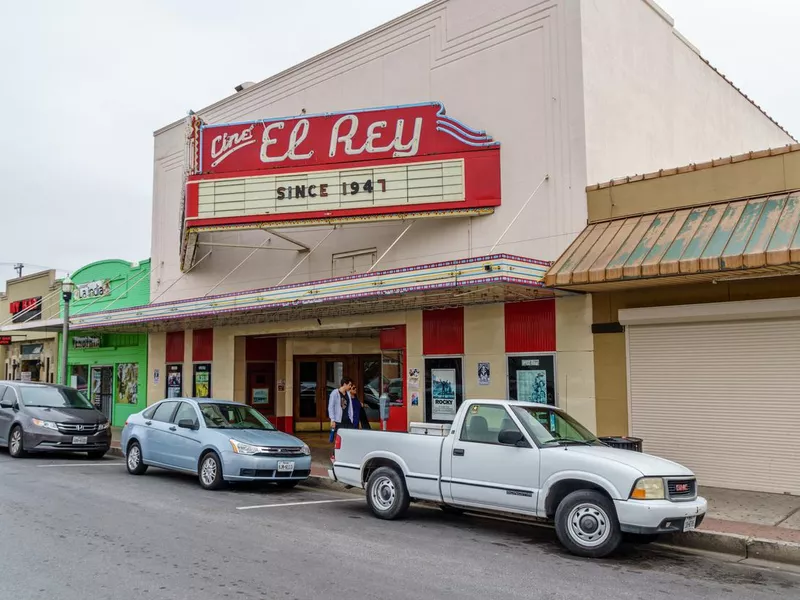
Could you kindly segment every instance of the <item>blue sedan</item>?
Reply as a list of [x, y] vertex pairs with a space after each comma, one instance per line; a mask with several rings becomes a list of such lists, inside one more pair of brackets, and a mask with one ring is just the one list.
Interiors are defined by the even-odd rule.
[[151, 466], [198, 475], [200, 485], [206, 489], [218, 489], [227, 481], [261, 481], [276, 482], [280, 487], [291, 488], [311, 476], [311, 449], [297, 437], [277, 431], [267, 419], [247, 405], [226, 401], [175, 398], [161, 401], [128, 418], [122, 433], [121, 446], [126, 458], [128, 473], [141, 476]]

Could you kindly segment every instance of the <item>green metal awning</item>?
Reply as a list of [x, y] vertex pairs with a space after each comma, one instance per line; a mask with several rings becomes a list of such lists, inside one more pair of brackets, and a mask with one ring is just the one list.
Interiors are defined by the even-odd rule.
[[730, 273], [758, 273], [775, 271], [800, 272], [800, 191], [775, 195], [673, 210], [616, 219], [590, 224], [571, 245], [545, 275], [545, 286], [551, 287], [599, 289], [622, 283], [644, 283], [655, 278], [677, 282], [707, 279]]

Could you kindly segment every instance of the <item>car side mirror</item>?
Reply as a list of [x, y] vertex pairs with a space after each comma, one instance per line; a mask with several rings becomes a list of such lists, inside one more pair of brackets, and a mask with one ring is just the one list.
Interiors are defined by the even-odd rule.
[[9, 409], [15, 408], [14, 407], [13, 403], [9, 402], [0, 402], [0, 408]]
[[529, 446], [521, 431], [517, 430], [503, 430], [498, 437], [498, 442], [503, 445], [525, 447]]
[[181, 428], [193, 430], [199, 429], [199, 424], [195, 420], [189, 419], [183, 419], [178, 422], [178, 427]]

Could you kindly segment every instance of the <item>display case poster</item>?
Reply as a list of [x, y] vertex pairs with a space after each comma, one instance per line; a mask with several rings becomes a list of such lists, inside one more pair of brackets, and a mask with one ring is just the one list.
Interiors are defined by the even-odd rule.
[[167, 389], [166, 398], [176, 398], [182, 396], [182, 365], [175, 364], [167, 366]]
[[269, 405], [269, 388], [257, 388], [253, 390], [252, 405]]
[[138, 363], [122, 363], [117, 365], [117, 404], [138, 404], [138, 387], [139, 367]]
[[432, 406], [432, 416], [434, 420], [447, 420], [452, 421], [456, 413], [456, 390], [457, 386], [455, 369], [431, 369], [431, 376]]
[[198, 364], [194, 366], [194, 398], [210, 398], [211, 390], [211, 364]]
[[518, 370], [516, 374], [518, 395], [518, 401], [547, 404], [547, 381], [546, 372], [542, 370]]

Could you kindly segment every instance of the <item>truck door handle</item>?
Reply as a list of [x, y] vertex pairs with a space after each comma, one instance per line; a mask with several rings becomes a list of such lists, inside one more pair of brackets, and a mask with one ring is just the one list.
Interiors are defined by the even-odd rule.
[[176, 431], [177, 428], [174, 426], [172, 426], [168, 429], [170, 429], [170, 431]]
[[456, 456], [464, 456], [465, 454], [465, 450], [461, 448], [457, 448], [453, 450], [453, 455]]
[[150, 426], [152, 423], [152, 421], [147, 421], [146, 420], [145, 425]]

